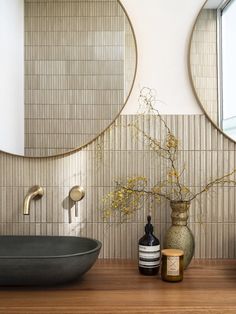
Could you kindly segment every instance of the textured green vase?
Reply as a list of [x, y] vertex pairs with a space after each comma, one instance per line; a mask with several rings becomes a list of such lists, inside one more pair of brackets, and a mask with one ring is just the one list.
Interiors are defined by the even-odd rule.
[[180, 249], [184, 251], [184, 269], [186, 269], [191, 261], [194, 254], [195, 244], [194, 238], [192, 233], [187, 224], [189, 213], [190, 202], [176, 201], [171, 201], [170, 204], [172, 211], [171, 217], [172, 219], [172, 225], [167, 231], [164, 242], [164, 248]]

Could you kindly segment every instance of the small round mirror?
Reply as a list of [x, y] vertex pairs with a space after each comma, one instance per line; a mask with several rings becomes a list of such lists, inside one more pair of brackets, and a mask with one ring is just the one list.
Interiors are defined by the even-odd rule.
[[236, 82], [236, 56], [236, 0], [208, 0], [200, 12], [195, 23], [191, 39], [189, 54], [189, 67], [191, 79], [195, 94], [205, 113], [214, 124], [220, 130], [231, 139], [236, 140], [236, 109], [235, 102], [236, 96], [235, 92]]

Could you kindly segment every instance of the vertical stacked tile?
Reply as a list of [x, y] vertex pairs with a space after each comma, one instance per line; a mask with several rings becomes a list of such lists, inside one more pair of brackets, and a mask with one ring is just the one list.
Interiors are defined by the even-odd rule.
[[[128, 125], [138, 117], [134, 116], [121, 116], [111, 128], [98, 139], [84, 149], [67, 157], [39, 159], [22, 158], [0, 153], [0, 230], [0, 234], [78, 235], [99, 238], [103, 243], [103, 247], [101, 257], [114, 258], [136, 258], [137, 239], [142, 235], [147, 213], [151, 211], [157, 236], [163, 241], [165, 232], [171, 222], [169, 204], [163, 199], [159, 202], [152, 203], [148, 201], [144, 203], [142, 208], [127, 222], [121, 224], [119, 215], [108, 223], [103, 221], [102, 209], [104, 205], [102, 201], [105, 194], [113, 190], [115, 185], [114, 181], [132, 176], [143, 175], [148, 178], [150, 187], [161, 179], [166, 178], [167, 166], [164, 160], [158, 157], [156, 153], [151, 150], [141, 135], [137, 136]], [[165, 116], [164, 117], [179, 139], [181, 144], [179, 166], [186, 167], [183, 177], [185, 185], [189, 186], [194, 192], [198, 192], [207, 182], [236, 168], [235, 144], [222, 136], [203, 115], [185, 116]], [[235, 209], [235, 187], [228, 185], [216, 187], [207, 193], [202, 194], [198, 199], [192, 202], [189, 221], [196, 240], [196, 248], [195, 257], [204, 258], [235, 258], [236, 220]], [[33, 184], [41, 184], [45, 190], [45, 195], [41, 200], [32, 202], [29, 216], [23, 216], [22, 207], [24, 196]], [[165, 133], [158, 120], [153, 116], [143, 116], [138, 118], [139, 126], [156, 138], [164, 138]], [[68, 197], [69, 189], [75, 184], [81, 184], [86, 189], [86, 197], [78, 204], [79, 212], [79, 217], [75, 217], [75, 204], [71, 203]]]
[[195, 89], [199, 98], [205, 109], [208, 114], [216, 124], [218, 120], [217, 81], [217, 11], [214, 9], [205, 9], [201, 11], [196, 24], [193, 35], [191, 47], [191, 71]]
[[[103, 130], [111, 123], [122, 107], [124, 102], [124, 71], [127, 71], [126, 86], [129, 91], [133, 76], [135, 61], [135, 50], [133, 42], [133, 35], [124, 12], [118, 2], [113, 0], [105, 1], [78, 0], [72, 1], [25, 0], [25, 140], [26, 146], [25, 153], [29, 156], [37, 156], [52, 155], [64, 152], [87, 143]], [[125, 53], [129, 58], [124, 65]]]

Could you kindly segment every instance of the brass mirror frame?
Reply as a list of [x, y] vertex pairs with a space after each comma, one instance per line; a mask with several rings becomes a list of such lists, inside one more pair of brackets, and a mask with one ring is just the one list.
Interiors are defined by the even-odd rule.
[[124, 6], [121, 2], [123, 0], [117, 0], [118, 3], [121, 7], [124, 12], [125, 15], [128, 20], [132, 33], [134, 41], [135, 57], [136, 55], [135, 61], [134, 74], [130, 89], [128, 94], [121, 109], [120, 109], [118, 113], [113, 120], [106, 128], [87, 143], [73, 149], [67, 151], [63, 153], [47, 156], [27, 156], [16, 154], [11, 153], [0, 150], [0, 154], [1, 153], [12, 156], [24, 158], [35, 159], [43, 159], [54, 158], [59, 157], [59, 158], [68, 156], [79, 151], [83, 149], [99, 138], [102, 135], [106, 132], [117, 119], [120, 115], [122, 111], [127, 103], [133, 89], [134, 83], [136, 78], [138, 61], [138, 55], [137, 42], [135, 34], [133, 25], [127, 11]]
[[211, 118], [204, 107], [199, 97], [194, 84], [193, 77], [191, 69], [191, 49], [193, 36], [196, 24], [200, 15], [208, 0], [205, 0], [205, 1], [200, 10], [195, 20], [192, 31], [191, 32], [188, 49], [188, 72], [192, 89], [192, 90], [197, 101], [201, 109], [207, 118], [216, 129], [223, 135], [234, 143], [236, 143], [236, 140], [235, 140], [225, 133]]

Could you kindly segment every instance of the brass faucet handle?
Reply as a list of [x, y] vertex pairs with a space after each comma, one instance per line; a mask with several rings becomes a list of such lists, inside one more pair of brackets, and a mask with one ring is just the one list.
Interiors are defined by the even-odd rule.
[[83, 199], [85, 195], [85, 191], [83, 187], [79, 186], [76, 186], [72, 187], [72, 188], [69, 193], [69, 197], [75, 202], [77, 202]]

